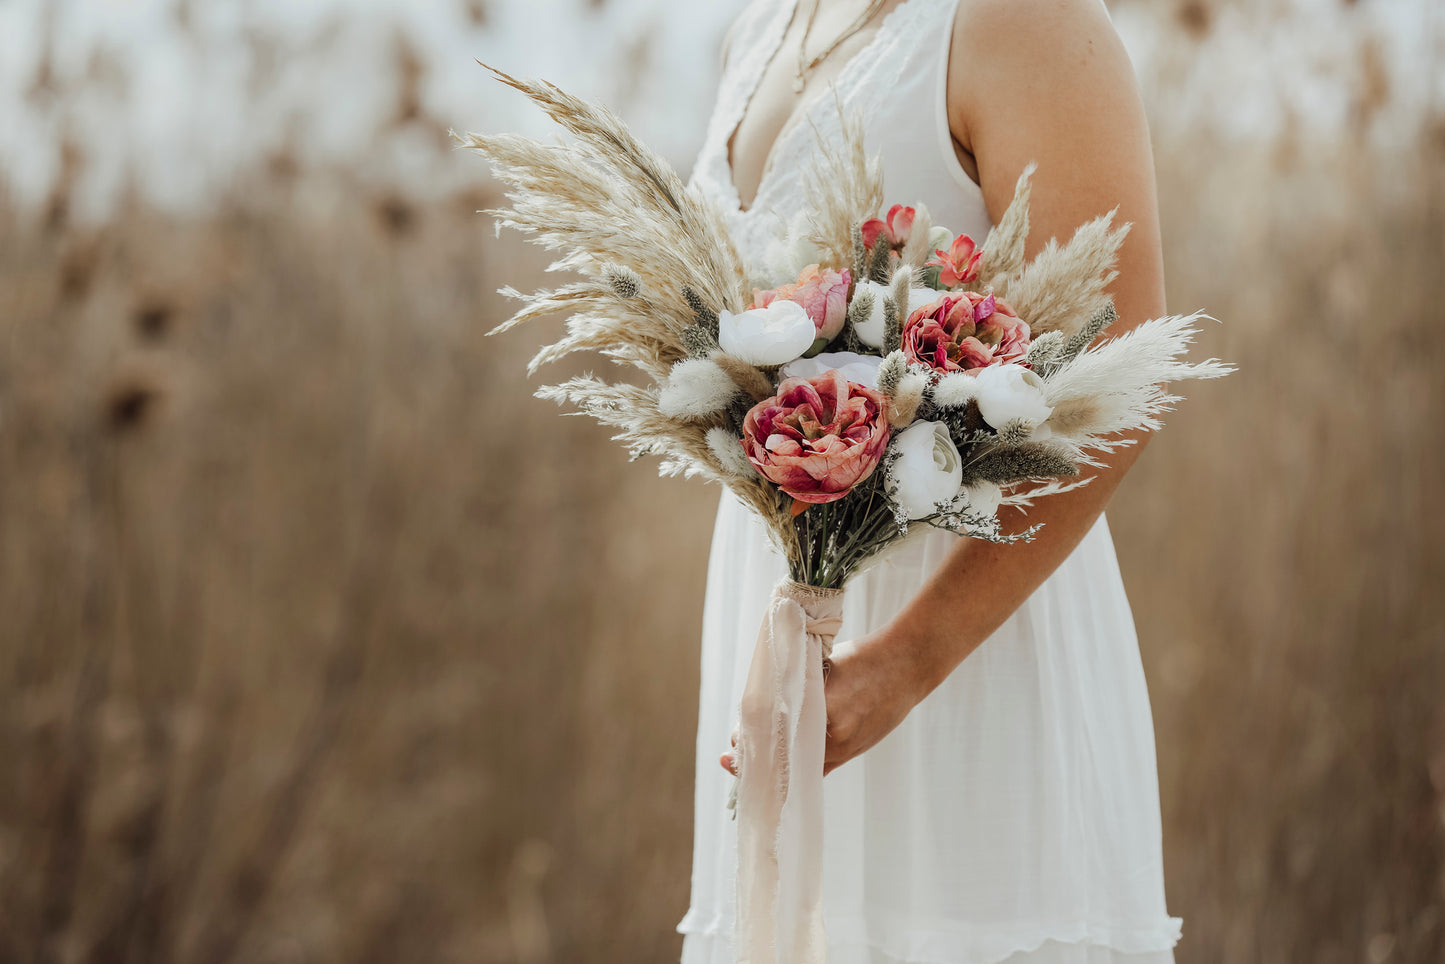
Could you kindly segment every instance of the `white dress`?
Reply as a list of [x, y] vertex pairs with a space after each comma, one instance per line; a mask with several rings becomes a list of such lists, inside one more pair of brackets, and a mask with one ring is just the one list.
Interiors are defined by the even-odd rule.
[[[884, 740], [825, 779], [824, 908], [831, 964], [991, 964], [1005, 960], [1035, 964], [1171, 963], [1182, 922], [1165, 911], [1156, 763], [1151, 714], [1133, 623], [1106, 521], [1102, 517], [1059, 569]], [[731, 778], [716, 762], [729, 738], [762, 614], [785, 565], [754, 516], [726, 492], [717, 512], [704, 607], [691, 905], [681, 924], [684, 964], [732, 964], [735, 828], [726, 806]], [[944, 103], [948, 46], [957, 0], [906, 0], [885, 18], [867, 47], [846, 63], [835, 85], [845, 108], [862, 110], [869, 150], [882, 156], [886, 204], [925, 202], [937, 223], [982, 240], [991, 226], [980, 189], [966, 175], [953, 155]], [[737, 22], [715, 112], [692, 178], [725, 209], [744, 257], [758, 257], [800, 204], [800, 170], [810, 159], [815, 130], [836, 141], [840, 123], [831, 94], [813, 99], [805, 119], [784, 129], [753, 206], [743, 212], [728, 167], [726, 145], [788, 24], [793, 0], [754, 0]], [[959, 537], [931, 527], [849, 584], [839, 645], [884, 624], [913, 596]]]

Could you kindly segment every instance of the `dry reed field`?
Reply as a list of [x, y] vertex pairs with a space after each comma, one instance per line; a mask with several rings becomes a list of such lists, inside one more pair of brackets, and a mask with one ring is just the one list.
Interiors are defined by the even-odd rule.
[[[675, 961], [690, 865], [698, 632], [716, 489], [652, 477], [590, 423], [531, 397], [523, 372], [535, 335], [482, 336], [504, 313], [498, 286], [530, 287], [546, 261], [473, 213], [495, 200], [479, 163], [471, 187], [436, 198], [380, 186], [348, 167], [279, 154], [242, 172], [208, 209], [177, 215], [133, 192], [100, 224], [74, 217], [75, 183], [103, 146], [74, 139], [48, 198], [0, 197], [0, 962], [456, 962], [514, 964]], [[1115, 498], [1109, 514], [1138, 626], [1157, 727], [1170, 911], [1185, 918], [1180, 964], [1445, 961], [1445, 515], [1440, 506], [1445, 416], [1445, 113], [1423, 118], [1407, 150], [1313, 138], [1292, 127], [1244, 148], [1204, 127], [1158, 122], [1155, 130], [1171, 311], [1207, 307], [1218, 319], [1198, 351], [1238, 362], [1237, 376], [1196, 386]], [[1377, 81], [1351, 103], [1356, 129], [1367, 130], [1394, 93]], [[1179, 7], [1180, 57], [1223, 2]]]

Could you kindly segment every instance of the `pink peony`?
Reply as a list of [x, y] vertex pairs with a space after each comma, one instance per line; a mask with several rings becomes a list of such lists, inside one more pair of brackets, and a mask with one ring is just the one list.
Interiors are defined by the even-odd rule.
[[841, 331], [846, 319], [848, 294], [851, 283], [851, 272], [847, 269], [839, 271], [813, 264], [803, 270], [796, 283], [786, 284], [771, 290], [754, 290], [754, 308], [765, 308], [778, 299], [794, 301], [802, 306], [814, 323], [820, 340], [825, 344], [833, 339]]
[[890, 437], [885, 398], [875, 390], [848, 381], [835, 368], [813, 378], [791, 377], [780, 383], [777, 395], [754, 406], [745, 417], [742, 442], [747, 457], [760, 473], [801, 503], [826, 503], [840, 499], [875, 469]]
[[1030, 343], [1029, 328], [1003, 300], [970, 292], [945, 295], [910, 314], [903, 328], [902, 347], [910, 362], [924, 363], [939, 372], [968, 371], [1006, 363], [1022, 363]]
[[948, 252], [938, 249], [934, 251], [938, 257], [925, 263], [928, 266], [940, 266], [939, 281], [946, 287], [953, 288], [969, 283], [977, 278], [982, 253], [971, 237], [965, 234], [956, 237]]
[[916, 214], [915, 208], [895, 204], [889, 211], [885, 220], [871, 219], [860, 225], [865, 246], [871, 249], [880, 236], [887, 236], [891, 247], [895, 250], [901, 249], [908, 241]]

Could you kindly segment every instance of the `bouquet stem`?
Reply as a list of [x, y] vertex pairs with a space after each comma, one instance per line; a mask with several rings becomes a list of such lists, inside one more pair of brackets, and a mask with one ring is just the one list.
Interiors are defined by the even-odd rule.
[[822, 911], [823, 765], [826, 731], [823, 664], [842, 625], [843, 590], [816, 587], [785, 578], [775, 588], [761, 627], [740, 705], [737, 802], [738, 836], [737, 899], [735, 945], [737, 961], [755, 964], [823, 964], [826, 958]]

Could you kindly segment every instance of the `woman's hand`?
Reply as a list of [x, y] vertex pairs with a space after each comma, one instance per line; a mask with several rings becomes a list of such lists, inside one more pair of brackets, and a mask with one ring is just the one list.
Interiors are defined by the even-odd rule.
[[[935, 684], [924, 657], [927, 649], [914, 645], [913, 641], [891, 626], [840, 645], [825, 668], [825, 694], [828, 722], [824, 766], [825, 774], [872, 747], [897, 726]], [[723, 768], [736, 775], [733, 750], [719, 757]], [[736, 747], [737, 735], [734, 731], [731, 744]]]
[[825, 774], [871, 748], [893, 730], [933, 687], [932, 676], [923, 657], [925, 650], [891, 625], [839, 646], [830, 662], [831, 666], [824, 678], [828, 725], [824, 764]]

